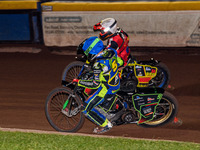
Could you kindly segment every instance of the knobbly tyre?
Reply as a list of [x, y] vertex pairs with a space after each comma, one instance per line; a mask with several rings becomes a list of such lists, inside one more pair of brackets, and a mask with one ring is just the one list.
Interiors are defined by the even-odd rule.
[[[135, 60], [132, 56], [130, 56], [127, 64], [125, 67], [121, 68], [121, 84], [132, 84], [130, 83], [135, 82], [137, 83], [137, 87], [155, 87], [166, 88], [168, 85], [170, 81], [170, 72], [167, 66], [163, 63], [159, 61], [153, 59], [145, 61], [139, 61]], [[66, 83], [70, 82], [75, 78], [77, 78], [84, 64], [88, 63], [87, 62], [86, 58], [84, 53], [78, 49], [77, 52], [76, 61], [73, 62], [67, 65], [64, 70], [62, 74], [62, 85], [65, 87]]]
[[[162, 88], [156, 87], [147, 87], [143, 88], [135, 86], [135, 90], [132, 88], [125, 88], [121, 87], [114, 98], [114, 102], [110, 105], [108, 101], [104, 101], [101, 105], [95, 107], [96, 109], [107, 117], [110, 122], [115, 126], [126, 124], [135, 124], [142, 127], [155, 127], [159, 126], [164, 125], [172, 121], [175, 117], [178, 111], [178, 104], [176, 99], [173, 95], [166, 91]], [[94, 91], [90, 89], [81, 87], [81, 88], [73, 84], [73, 82], [66, 82], [65, 86], [53, 89], [47, 97], [45, 107], [45, 111], [46, 117], [51, 126], [56, 130], [62, 132], [76, 132], [81, 128], [84, 123], [85, 118], [82, 112], [82, 105], [87, 98], [87, 97], [91, 95]], [[79, 79], [87, 79], [92, 75], [83, 69], [79, 75]]]

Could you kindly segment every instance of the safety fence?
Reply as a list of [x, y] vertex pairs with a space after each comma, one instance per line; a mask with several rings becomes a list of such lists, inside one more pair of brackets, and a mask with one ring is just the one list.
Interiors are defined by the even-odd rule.
[[41, 2], [38, 0], [30, 0], [24, 1], [20, 0], [22, 1], [0, 1], [0, 42], [3, 43], [41, 43], [43, 39], [42, 35], [42, 31], [41, 12]]

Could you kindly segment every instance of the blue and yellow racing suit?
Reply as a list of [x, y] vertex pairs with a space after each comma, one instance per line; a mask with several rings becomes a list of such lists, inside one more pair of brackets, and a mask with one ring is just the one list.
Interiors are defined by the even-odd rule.
[[[107, 125], [108, 121], [106, 117], [94, 108], [106, 101], [110, 103], [110, 104], [114, 102], [114, 98], [115, 93], [119, 90], [120, 86], [120, 82], [118, 70], [117, 57], [117, 53], [114, 49], [110, 49], [101, 52], [105, 54], [101, 56], [101, 59], [97, 59], [94, 64], [92, 68], [93, 72], [93, 79], [91, 80], [79, 80], [78, 85], [79, 86], [91, 89], [96, 89], [96, 91], [86, 99], [83, 112], [86, 116], [88, 118], [93, 122], [98, 125], [103, 127]], [[107, 56], [109, 52], [115, 53], [114, 54], [111, 58]], [[109, 105], [108, 109], [110, 109], [109, 107], [113, 105]]]

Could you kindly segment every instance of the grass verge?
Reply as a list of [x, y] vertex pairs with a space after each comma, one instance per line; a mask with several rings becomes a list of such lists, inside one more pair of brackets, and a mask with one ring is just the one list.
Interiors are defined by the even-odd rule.
[[12, 132], [10, 132], [0, 131], [0, 150], [123, 150], [151, 150], [149, 149], [158, 150], [199, 150], [200, 148], [200, 144], [191, 143], [185, 142], [180, 142], [160, 141], [140, 140], [120, 138], [108, 138], [84, 136], [70, 135], [45, 134], [35, 133]]

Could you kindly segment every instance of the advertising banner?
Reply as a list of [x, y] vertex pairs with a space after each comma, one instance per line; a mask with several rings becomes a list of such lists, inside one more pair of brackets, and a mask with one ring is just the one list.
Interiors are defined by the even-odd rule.
[[99, 32], [93, 32], [93, 25], [97, 23], [106, 18], [114, 18], [117, 20], [118, 26], [128, 33], [130, 40], [129, 46], [152, 46], [173, 47], [196, 46], [200, 46], [200, 11], [52, 11], [48, 12], [48, 11], [42, 13], [43, 28], [44, 42], [46, 46], [76, 46], [80, 44], [83, 40], [91, 36], [98, 36]]

